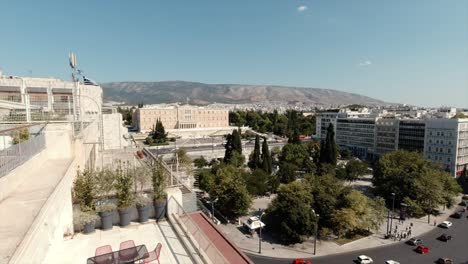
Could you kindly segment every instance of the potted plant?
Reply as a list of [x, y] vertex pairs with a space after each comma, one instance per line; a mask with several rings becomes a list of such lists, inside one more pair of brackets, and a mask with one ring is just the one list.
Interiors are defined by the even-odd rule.
[[112, 229], [113, 225], [113, 219], [114, 211], [115, 211], [117, 207], [115, 204], [109, 202], [105, 202], [96, 206], [96, 210], [101, 218], [101, 229], [104, 230], [108, 230]]
[[75, 211], [74, 214], [74, 222], [84, 234], [88, 234], [94, 232], [95, 230], [95, 224], [96, 222], [99, 218], [94, 211]]
[[89, 211], [94, 210], [95, 203], [96, 185], [96, 178], [93, 170], [85, 169], [82, 173], [79, 168], [78, 168], [72, 191], [72, 195], [74, 202], [79, 203], [80, 207], [82, 211]]
[[135, 200], [137, 209], [138, 210], [139, 220], [140, 223], [144, 223], [144, 222], [148, 221], [149, 217], [152, 200], [149, 198], [143, 195], [139, 195]]
[[120, 225], [125, 226], [129, 225], [131, 220], [131, 207], [133, 204], [133, 194], [131, 190], [133, 183], [133, 177], [128, 172], [128, 168], [124, 171], [120, 164], [116, 171], [116, 179], [115, 183], [116, 195], [118, 202], [118, 208], [120, 219]]
[[165, 217], [166, 213], [167, 195], [165, 191], [166, 185], [166, 177], [164, 169], [160, 163], [162, 161], [158, 161], [152, 169], [152, 177], [153, 193], [153, 197], [155, 201], [155, 219], [158, 221]]

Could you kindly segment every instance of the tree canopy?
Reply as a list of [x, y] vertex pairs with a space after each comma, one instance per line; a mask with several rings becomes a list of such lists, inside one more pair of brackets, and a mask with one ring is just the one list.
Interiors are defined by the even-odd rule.
[[400, 203], [404, 202], [408, 204], [410, 213], [416, 214], [420, 214], [424, 212], [429, 213], [436, 207], [440, 205], [452, 206], [454, 196], [461, 192], [461, 188], [451, 176], [436, 164], [426, 160], [418, 153], [400, 150], [385, 155], [380, 158], [374, 171], [373, 183], [375, 187], [376, 194], [387, 199], [387, 204], [389, 204], [393, 193], [395, 193], [395, 204], [398, 208]]
[[266, 211], [265, 220], [266, 228], [276, 235], [279, 240], [286, 244], [301, 242], [305, 239], [313, 234], [315, 223], [315, 216], [312, 210], [311, 204], [313, 203], [313, 198], [307, 186], [299, 182], [293, 182], [279, 187], [277, 196], [275, 197]]

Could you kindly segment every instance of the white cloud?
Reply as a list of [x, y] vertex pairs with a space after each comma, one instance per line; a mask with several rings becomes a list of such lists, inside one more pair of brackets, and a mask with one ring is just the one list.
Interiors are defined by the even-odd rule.
[[301, 7], [300, 5], [297, 9], [298, 12], [300, 13], [305, 11], [309, 8], [307, 6], [303, 5]]
[[359, 66], [361, 67], [366, 66], [372, 65], [372, 61], [368, 60], [364, 60], [366, 61], [359, 62], [358, 65]]

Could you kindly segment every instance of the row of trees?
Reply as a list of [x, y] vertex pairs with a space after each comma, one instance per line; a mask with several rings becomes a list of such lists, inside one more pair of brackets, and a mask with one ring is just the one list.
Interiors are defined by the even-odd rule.
[[236, 126], [248, 126], [257, 131], [262, 132], [260, 133], [272, 132], [277, 135], [288, 137], [293, 134], [295, 129], [305, 135], [311, 135], [315, 133], [315, 116], [305, 116], [300, 112], [293, 110], [289, 110], [282, 114], [275, 110], [271, 113], [251, 110], [244, 111], [240, 110], [238, 111], [229, 113], [229, 117], [230, 123]]

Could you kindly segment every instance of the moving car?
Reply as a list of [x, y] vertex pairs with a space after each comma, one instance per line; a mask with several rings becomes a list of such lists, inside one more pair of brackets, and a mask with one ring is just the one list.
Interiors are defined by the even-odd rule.
[[307, 260], [301, 259], [297, 258], [299, 259], [295, 259], [293, 262], [293, 264], [312, 264], [312, 262]]
[[373, 262], [372, 258], [369, 257], [365, 255], [360, 255], [359, 257], [358, 255], [357, 261], [358, 263], [363, 264], [369, 264], [373, 263]]
[[417, 252], [421, 254], [428, 253], [429, 253], [430, 249], [427, 247], [423, 245], [419, 245], [416, 249]]
[[447, 242], [452, 239], [452, 236], [448, 235], [444, 233], [445, 234], [443, 234], [439, 237], [437, 238], [442, 241]]
[[401, 263], [393, 260], [388, 260], [384, 263], [389, 264], [399, 264]]
[[451, 215], [449, 216], [453, 218], [460, 219], [462, 217], [462, 213], [460, 212], [456, 212]]
[[423, 242], [422, 240], [414, 237], [410, 239], [406, 242], [407, 244], [417, 246], [422, 244]]
[[448, 221], [443, 221], [439, 226], [443, 228], [448, 228], [452, 226], [452, 222]]
[[448, 258], [439, 258], [437, 262], [439, 264], [452, 264], [454, 263], [452, 259]]

